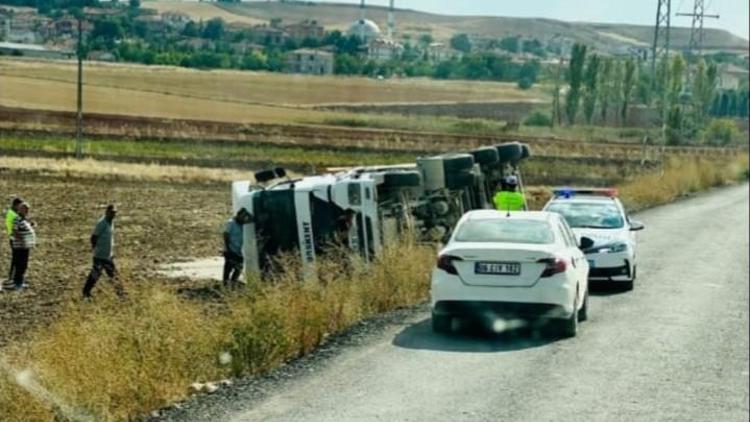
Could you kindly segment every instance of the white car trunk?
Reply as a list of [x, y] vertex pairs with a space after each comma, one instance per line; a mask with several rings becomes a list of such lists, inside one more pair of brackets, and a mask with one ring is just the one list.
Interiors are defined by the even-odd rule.
[[441, 254], [457, 257], [461, 260], [454, 260], [453, 264], [463, 282], [473, 286], [498, 287], [529, 287], [535, 285], [547, 265], [537, 262], [542, 259], [554, 258], [553, 250], [554, 245], [480, 243], [457, 242], [445, 249]]

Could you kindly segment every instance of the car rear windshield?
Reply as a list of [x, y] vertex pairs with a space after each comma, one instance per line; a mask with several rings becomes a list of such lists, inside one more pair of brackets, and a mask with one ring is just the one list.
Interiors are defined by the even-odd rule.
[[624, 220], [618, 207], [613, 204], [607, 203], [587, 203], [565, 202], [558, 202], [550, 204], [546, 211], [560, 213], [565, 219], [571, 228], [617, 229], [624, 227]]
[[515, 219], [509, 218], [500, 220], [470, 220], [465, 222], [458, 227], [454, 240], [461, 242], [491, 242], [514, 243], [541, 244], [549, 244], [554, 242], [554, 237], [550, 225], [543, 221]]

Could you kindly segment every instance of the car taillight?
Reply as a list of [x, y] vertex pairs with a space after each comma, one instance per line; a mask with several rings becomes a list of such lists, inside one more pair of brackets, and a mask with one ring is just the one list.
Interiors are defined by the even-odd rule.
[[438, 257], [437, 263], [437, 267], [442, 270], [450, 274], [454, 275], [458, 275], [457, 270], [453, 264], [454, 261], [461, 261], [462, 258], [449, 255], [443, 255]]
[[545, 264], [545, 268], [540, 277], [544, 278], [552, 276], [556, 274], [565, 272], [568, 265], [566, 261], [561, 258], [547, 258], [541, 259], [536, 262]]

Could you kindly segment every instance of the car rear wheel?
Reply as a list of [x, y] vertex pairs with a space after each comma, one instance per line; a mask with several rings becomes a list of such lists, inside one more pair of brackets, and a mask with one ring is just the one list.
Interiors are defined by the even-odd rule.
[[445, 315], [437, 315], [433, 313], [431, 320], [432, 324], [432, 328], [435, 333], [450, 333], [452, 326], [452, 317]]
[[580, 310], [578, 314], [578, 320], [579, 322], [586, 321], [588, 318], [588, 310], [589, 294], [587, 289], [584, 299], [583, 305]]
[[567, 319], [560, 321], [560, 329], [559, 327], [560, 335], [564, 338], [572, 338], [577, 335], [578, 327], [579, 315], [577, 299], [576, 297], [573, 308], [574, 310], [572, 315]]

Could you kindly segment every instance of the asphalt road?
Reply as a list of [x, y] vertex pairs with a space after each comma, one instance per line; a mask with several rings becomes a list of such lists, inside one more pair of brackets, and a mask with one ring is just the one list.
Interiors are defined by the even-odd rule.
[[589, 321], [584, 323], [577, 339], [563, 340], [522, 331], [493, 335], [467, 330], [448, 336], [432, 334], [426, 311], [391, 326], [360, 346], [350, 347], [309, 374], [286, 381], [270, 395], [220, 419], [235, 421], [702, 421], [749, 421], [748, 361], [749, 200], [747, 184], [718, 191], [640, 214], [637, 218], [647, 225], [640, 238], [639, 277], [634, 292], [620, 293], [606, 290], [591, 296]]

